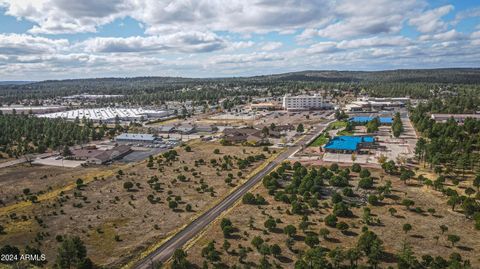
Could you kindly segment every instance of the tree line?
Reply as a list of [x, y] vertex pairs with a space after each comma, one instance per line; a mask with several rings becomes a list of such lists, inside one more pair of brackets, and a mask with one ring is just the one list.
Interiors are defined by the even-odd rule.
[[67, 96], [85, 93], [89, 94], [124, 95], [123, 97], [114, 99], [108, 98], [94, 100], [94, 104], [100, 106], [116, 104], [129, 105], [161, 105], [168, 101], [186, 101], [201, 102], [206, 101], [210, 104], [217, 104], [221, 99], [238, 96], [246, 97], [261, 96], [281, 96], [287, 93], [297, 94], [310, 91], [339, 89], [330, 93], [333, 97], [346, 91], [356, 94], [368, 94], [374, 96], [409, 96], [413, 98], [429, 98], [433, 96], [441, 96], [445, 94], [462, 94], [475, 92], [479, 91], [480, 73], [479, 69], [438, 69], [436, 70], [399, 70], [376, 72], [349, 72], [327, 71], [312, 71], [253, 77], [231, 78], [199, 79], [166, 77], [108, 78], [47, 81], [16, 85], [0, 85], [0, 104], [40, 104], [45, 100], [50, 100]]
[[479, 150], [480, 136], [480, 121], [474, 119], [468, 118], [461, 125], [452, 118], [444, 122], [435, 122], [431, 117], [431, 113], [471, 113], [478, 109], [480, 102], [478, 97], [472, 96], [459, 97], [444, 99], [434, 99], [420, 104], [415, 108], [411, 110], [411, 119], [415, 127], [422, 135], [416, 144], [415, 154], [417, 158], [439, 172], [452, 173], [456, 169], [463, 173], [467, 170], [471, 170], [477, 168], [480, 160]]
[[394, 136], [395, 137], [399, 137], [400, 135], [403, 131], [404, 130], [402, 121], [400, 115], [401, 114], [397, 112], [394, 117], [392, 125], [392, 132]]
[[105, 136], [107, 131], [104, 125], [98, 128], [94, 127], [93, 122], [88, 120], [79, 121], [79, 120], [73, 122], [62, 119], [56, 119], [38, 118], [31, 115], [0, 115], [0, 151], [5, 153], [11, 157], [18, 157], [25, 154], [36, 153], [43, 153], [50, 149], [55, 150], [62, 149], [66, 146], [72, 146], [76, 144], [85, 143], [92, 140], [97, 140], [101, 139]]

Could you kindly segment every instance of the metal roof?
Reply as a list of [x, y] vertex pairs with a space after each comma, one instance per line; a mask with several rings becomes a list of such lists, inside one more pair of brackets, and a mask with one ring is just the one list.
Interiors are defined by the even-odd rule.
[[[371, 121], [375, 118], [374, 117], [360, 116], [355, 116], [357, 117], [352, 117], [350, 120], [357, 123], [366, 123]], [[380, 123], [390, 124], [393, 123], [393, 119], [390, 117], [379, 117]]]
[[77, 117], [80, 119], [84, 117], [88, 119], [95, 120], [114, 120], [118, 116], [122, 120], [140, 119], [142, 117], [146, 117], [157, 114], [159, 115], [168, 113], [162, 110], [154, 110], [139, 108], [125, 108], [106, 107], [102, 108], [81, 109], [52, 113], [38, 115], [38, 117], [51, 118], [57, 118], [76, 119]]
[[154, 135], [150, 134], [143, 134], [127, 133], [123, 133], [114, 138], [117, 140], [123, 140], [142, 141], [153, 141], [157, 138]]
[[336, 136], [327, 143], [324, 148], [326, 149], [341, 150], [345, 150], [354, 151], [358, 149], [358, 144], [363, 143], [373, 143], [375, 139], [371, 136]]

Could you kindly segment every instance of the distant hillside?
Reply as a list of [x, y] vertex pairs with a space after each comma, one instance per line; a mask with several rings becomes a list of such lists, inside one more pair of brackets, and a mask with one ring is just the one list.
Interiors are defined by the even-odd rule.
[[23, 85], [28, 84], [35, 83], [35, 81], [0, 81], [0, 85]]
[[451, 83], [472, 84], [480, 82], [480, 68], [453, 68], [449, 69], [409, 69], [399, 70], [377, 71], [305, 71], [288, 73], [256, 77], [259, 78], [268, 78], [276, 80], [305, 81], [341, 82], [412, 82], [435, 83]]
[[[314, 70], [248, 77], [206, 78], [160, 77], [108, 78], [102, 78], [59, 80], [52, 80], [32, 83], [24, 82], [6, 82], [0, 85], [0, 103], [13, 103], [27, 100], [50, 99], [70, 95], [86, 93], [95, 94], [122, 94], [125, 98], [114, 100], [124, 104], [157, 105], [165, 101], [206, 100], [216, 102], [223, 98], [238, 96], [251, 96], [295, 94], [300, 92], [304, 89], [323, 88], [352, 89], [365, 89], [373, 96], [410, 96], [420, 98], [428, 98], [433, 90], [446, 89], [467, 91], [475, 93], [479, 92], [480, 78], [480, 68], [452, 68], [450, 69], [394, 70], [382, 71], [340, 71], [330, 70], [318, 71]], [[98, 105], [108, 105], [111, 100], [97, 100]]]
[[[480, 68], [448, 68], [444, 69], [407, 69], [380, 71], [345, 71], [325, 70], [317, 71], [313, 70], [247, 77], [211, 78], [160, 77], [145, 77], [123, 78], [102, 78], [59, 80], [48, 80], [31, 84], [36, 85], [55, 84], [57, 87], [83, 84], [91, 86], [95, 84], [99, 86], [130, 85], [137, 85], [141, 83], [150, 84], [173, 84], [196, 83], [229, 82], [250, 81], [254, 82], [289, 81], [301, 81], [310, 82], [314, 81], [323, 82], [409, 82], [432, 83], [447, 83], [470, 84], [480, 83]], [[27, 82], [9, 83], [12, 84], [27, 84]]]

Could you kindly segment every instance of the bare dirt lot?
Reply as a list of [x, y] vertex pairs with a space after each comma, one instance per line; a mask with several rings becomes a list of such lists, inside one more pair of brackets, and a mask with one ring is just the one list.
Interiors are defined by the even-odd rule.
[[[473, 221], [466, 219], [462, 213], [452, 211], [450, 206], [446, 205], [446, 199], [439, 193], [425, 186], [416, 185], [413, 181], [406, 185], [396, 177], [387, 176], [380, 170], [370, 169], [375, 180], [375, 187], [384, 185], [387, 180], [392, 180], [392, 194], [375, 206], [364, 204], [370, 208], [373, 219], [379, 219], [378, 225], [376, 221], [367, 227], [377, 234], [383, 242], [385, 254], [385, 258], [380, 262], [380, 268], [385, 268], [389, 266], [396, 267], [395, 256], [401, 249], [404, 242], [408, 242], [412, 247], [415, 254], [418, 258], [427, 254], [434, 257], [439, 255], [447, 259], [451, 253], [456, 252], [461, 254], [462, 258], [470, 260], [472, 268], [480, 268], [480, 231], [474, 229]], [[351, 208], [354, 216], [347, 218], [341, 218], [337, 221], [345, 221], [349, 226], [348, 232], [342, 232], [335, 228], [327, 227], [323, 221], [326, 216], [332, 212], [332, 203], [328, 194], [319, 201], [320, 207], [308, 216], [308, 227], [303, 231], [298, 227], [302, 221], [302, 216], [288, 213], [291, 209], [290, 205], [276, 200], [269, 194], [264, 186], [260, 185], [253, 193], [263, 195], [269, 204], [262, 206], [239, 204], [223, 216], [230, 219], [236, 230], [233, 236], [227, 240], [230, 245], [227, 253], [222, 247], [225, 239], [220, 226], [220, 220], [212, 224], [198, 240], [193, 243], [191, 247], [187, 249], [188, 260], [199, 266], [203, 265], [205, 259], [202, 255], [202, 250], [214, 238], [216, 250], [220, 252], [220, 264], [232, 265], [239, 264], [241, 246], [248, 249], [244, 263], [254, 266], [258, 266], [262, 256], [251, 243], [254, 236], [259, 236], [269, 245], [278, 244], [282, 249], [281, 255], [274, 257], [270, 255], [266, 256], [271, 264], [277, 264], [284, 268], [294, 268], [295, 262], [304, 250], [308, 249], [304, 241], [307, 234], [319, 234], [320, 229], [327, 228], [330, 233], [325, 239], [320, 236], [320, 246], [332, 249], [339, 247], [346, 249], [354, 246], [362, 232], [362, 227], [366, 225], [362, 219], [363, 210], [361, 206]], [[288, 236], [283, 233], [283, 228], [289, 224], [293, 224], [297, 229], [297, 235], [293, 237], [293, 246], [289, 249], [286, 245]], [[369, 193], [357, 189], [358, 177], [357, 173], [352, 173], [353, 177], [350, 182], [357, 195], [364, 196]], [[400, 204], [403, 199], [412, 199], [415, 204], [412, 208], [418, 207], [423, 210], [419, 213]], [[277, 221], [277, 228], [269, 231], [264, 227], [264, 223], [270, 216]], [[460, 236], [460, 241], [453, 247], [447, 240], [447, 234], [454, 234]], [[412, 228], [408, 233], [403, 231], [402, 226], [407, 223], [411, 224]], [[445, 225], [449, 228], [446, 233], [441, 233], [440, 225]], [[435, 208], [435, 213], [427, 213], [428, 208]], [[388, 210], [393, 207], [397, 212], [392, 215]], [[348, 260], [343, 262], [348, 265]], [[365, 263], [365, 259], [359, 263]]]
[[[75, 168], [68, 168], [47, 166], [37, 165], [21, 164], [19, 165], [0, 169], [0, 198], [6, 206], [13, 202], [22, 200], [23, 190], [25, 189], [29, 189], [30, 193], [37, 194], [60, 188], [70, 184], [74, 183], [76, 179], [85, 175], [91, 172], [99, 172], [101, 167]], [[16, 195], [19, 200], [15, 199]]]
[[263, 117], [258, 118], [253, 125], [258, 125], [263, 126], [272, 124], [278, 125], [282, 125], [291, 124], [296, 126], [300, 123], [302, 123], [307, 127], [314, 124], [325, 121], [325, 119], [333, 113], [332, 111], [309, 111], [297, 112], [275, 111], [266, 113]]
[[[27, 244], [38, 247], [47, 255], [48, 267], [52, 266], [59, 242], [55, 239], [57, 235], [78, 235], [85, 242], [90, 258], [97, 264], [112, 268], [117, 268], [136, 258], [150, 246], [156, 244], [206, 209], [246, 179], [255, 168], [264, 163], [264, 160], [251, 160], [244, 168], [240, 169], [238, 160], [262, 154], [267, 158], [271, 155], [260, 148], [242, 147], [226, 147], [214, 142], [208, 143], [191, 140], [188, 152], [185, 147], [175, 149], [178, 155], [167, 162], [167, 157], [154, 158], [149, 168], [146, 160], [139, 163], [95, 168], [66, 168], [35, 166], [31, 167], [23, 166], [1, 171], [0, 183], [4, 193], [9, 193], [10, 197], [6, 204], [0, 207], [0, 224], [5, 227], [5, 234], [0, 236], [0, 245], [9, 244], [23, 249]], [[21, 194], [24, 188], [30, 188], [33, 194], [45, 190], [38, 197], [38, 202], [12, 200], [13, 193]], [[79, 177], [83, 182], [77, 183]], [[48, 176], [43, 179], [39, 179], [44, 175]], [[227, 185], [227, 177], [231, 183]]]
[[272, 124], [281, 125], [291, 124], [295, 126], [302, 122], [306, 128], [317, 123], [322, 122], [333, 114], [333, 111], [313, 111], [293, 112], [289, 112], [281, 110], [275, 111], [257, 111], [259, 112], [244, 111], [245, 114], [235, 113], [223, 113], [217, 114], [213, 117], [201, 119], [199, 116], [197, 123], [210, 124], [235, 126], [246, 125], [252, 125], [258, 127], [264, 126]]

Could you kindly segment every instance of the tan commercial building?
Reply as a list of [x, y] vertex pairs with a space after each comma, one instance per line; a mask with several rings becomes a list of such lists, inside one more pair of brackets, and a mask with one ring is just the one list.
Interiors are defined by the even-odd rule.
[[480, 114], [431, 114], [431, 119], [435, 120], [437, 122], [446, 122], [450, 119], [452, 118], [458, 123], [462, 123], [468, 118], [479, 120], [480, 120]]
[[104, 164], [111, 161], [122, 158], [133, 151], [131, 149], [129, 146], [120, 145], [113, 148], [109, 150], [101, 150], [94, 148], [88, 147], [80, 149], [76, 149], [72, 150], [72, 155], [67, 157], [67, 159], [80, 160], [84, 161], [91, 164]]

